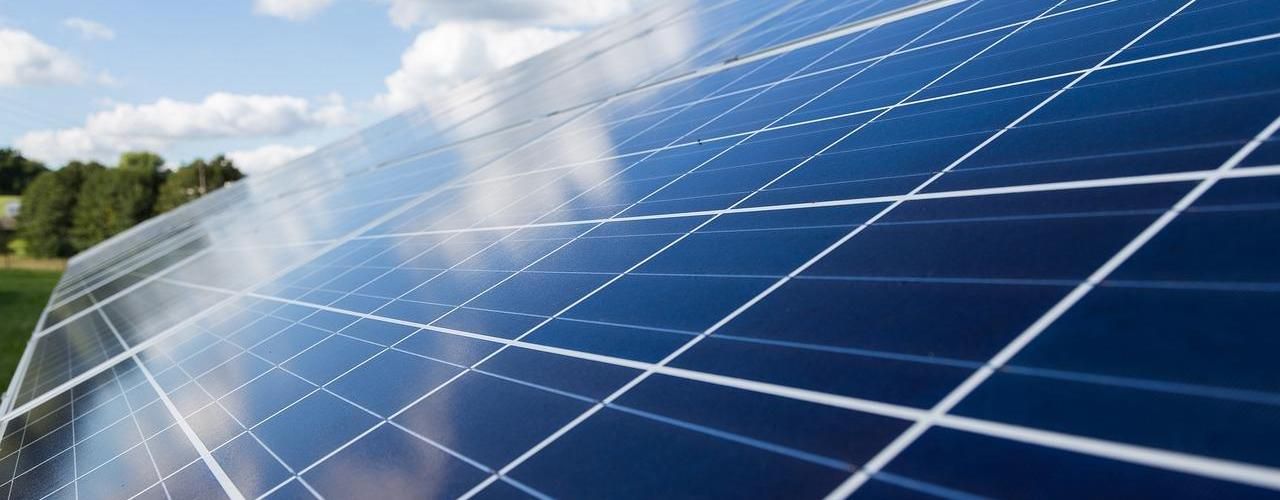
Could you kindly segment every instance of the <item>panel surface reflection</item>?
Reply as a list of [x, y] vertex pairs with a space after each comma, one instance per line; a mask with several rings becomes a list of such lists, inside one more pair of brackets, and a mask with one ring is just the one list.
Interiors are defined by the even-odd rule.
[[1280, 381], [1272, 309], [1280, 290], [1279, 229], [1280, 4], [1274, 2], [1025, 0], [685, 1], [661, 2], [507, 70], [466, 83], [431, 105], [405, 112], [277, 170], [227, 187], [77, 256], [57, 289], [5, 404], [0, 474], [10, 498], [230, 498], [971, 497], [1274, 497], [1280, 489]]

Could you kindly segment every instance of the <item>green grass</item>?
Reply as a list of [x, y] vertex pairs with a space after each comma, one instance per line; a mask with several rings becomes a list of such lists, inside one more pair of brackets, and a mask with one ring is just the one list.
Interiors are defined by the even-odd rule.
[[7, 388], [29, 338], [52, 290], [56, 284], [60, 275], [59, 271], [26, 270], [20, 269], [0, 269], [0, 388]]

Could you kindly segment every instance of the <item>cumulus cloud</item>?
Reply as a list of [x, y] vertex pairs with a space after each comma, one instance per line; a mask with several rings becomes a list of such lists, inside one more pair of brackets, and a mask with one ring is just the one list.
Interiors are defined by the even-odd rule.
[[115, 104], [109, 109], [91, 114], [82, 126], [66, 129], [33, 131], [22, 135], [14, 142], [25, 154], [55, 164], [71, 159], [109, 159], [121, 152], [133, 149], [161, 150], [175, 141], [243, 137], [283, 136], [307, 129], [348, 125], [351, 118], [340, 96], [333, 95], [313, 101], [297, 97], [276, 95], [244, 95], [218, 92], [210, 95], [198, 103], [166, 99], [143, 105]]
[[78, 83], [84, 79], [85, 71], [76, 61], [63, 52], [41, 41], [27, 32], [14, 29], [0, 28], [0, 86], [18, 86]]
[[105, 25], [86, 19], [73, 17], [64, 19], [62, 24], [66, 27], [78, 32], [83, 39], [88, 40], [111, 40], [115, 38], [115, 32]]
[[312, 127], [338, 124], [342, 112], [329, 106], [315, 107], [305, 99], [291, 96], [267, 95], [245, 95], [220, 92], [209, 95], [201, 102], [186, 102], [163, 98], [151, 104], [140, 105], [120, 104], [109, 110], [93, 114], [86, 121], [86, 129], [110, 135], [130, 135], [170, 139], [230, 137], [258, 135], [281, 135]]
[[384, 110], [400, 110], [423, 103], [456, 85], [470, 79], [519, 62], [578, 35], [580, 31], [533, 27], [514, 28], [500, 23], [444, 22], [419, 34], [412, 45], [401, 55], [401, 68], [385, 78], [386, 92], [376, 97], [374, 102]]
[[317, 149], [313, 146], [294, 147], [276, 144], [271, 144], [252, 149], [232, 151], [225, 155], [233, 161], [238, 168], [250, 174], [262, 173], [311, 153]]
[[282, 18], [293, 21], [300, 21], [312, 17], [328, 7], [333, 0], [254, 0], [254, 12], [258, 14]]
[[628, 12], [632, 9], [633, 0], [382, 0], [389, 5], [389, 16], [393, 24], [405, 29], [448, 21], [493, 21], [566, 27], [577, 27], [598, 24]]

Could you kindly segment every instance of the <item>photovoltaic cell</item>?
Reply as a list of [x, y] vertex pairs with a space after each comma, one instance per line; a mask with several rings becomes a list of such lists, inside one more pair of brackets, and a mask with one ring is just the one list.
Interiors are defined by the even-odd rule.
[[1276, 497], [1280, 486], [1280, 391], [1272, 313], [1280, 287], [1280, 172], [1275, 135], [1280, 125], [1280, 7], [1265, 0], [664, 1], [518, 65], [472, 82], [280, 169], [239, 182], [120, 235], [73, 259], [34, 335], [4, 402], [0, 479], [11, 498], [560, 497]]

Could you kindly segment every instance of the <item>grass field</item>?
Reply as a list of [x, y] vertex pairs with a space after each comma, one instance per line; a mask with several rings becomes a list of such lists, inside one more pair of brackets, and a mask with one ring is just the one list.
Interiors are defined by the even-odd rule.
[[52, 290], [56, 284], [61, 271], [13, 269], [0, 269], [0, 390], [7, 387], [30, 336]]

